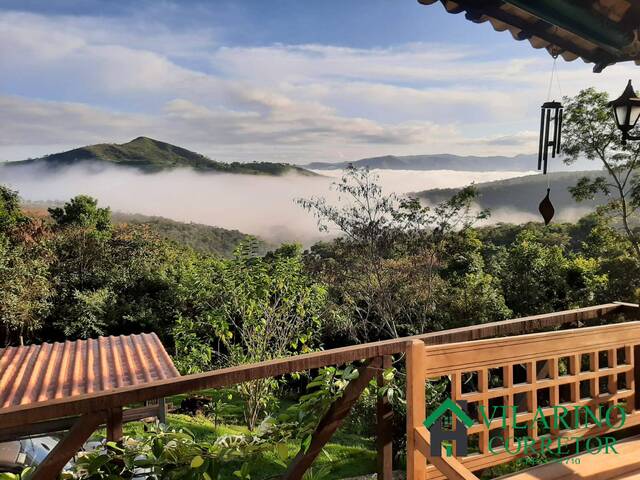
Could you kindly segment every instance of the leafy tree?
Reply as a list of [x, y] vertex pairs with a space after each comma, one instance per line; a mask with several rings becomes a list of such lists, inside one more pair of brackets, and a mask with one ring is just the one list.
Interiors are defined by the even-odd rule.
[[567, 309], [592, 304], [607, 287], [607, 279], [598, 269], [598, 262], [580, 255], [567, 252], [563, 246], [545, 244], [543, 233], [525, 228], [516, 238], [514, 244], [507, 249], [501, 270], [501, 280], [506, 302], [516, 315], [526, 315]]
[[487, 217], [488, 211], [473, 213], [471, 207], [476, 194], [474, 187], [464, 188], [450, 199], [431, 208], [422, 206], [417, 199], [386, 195], [378, 183], [378, 178], [367, 170], [350, 167], [334, 186], [339, 195], [339, 205], [332, 205], [324, 198], [300, 199], [299, 204], [316, 216], [321, 231], [336, 231], [340, 236], [331, 244], [320, 245], [312, 249], [308, 257], [311, 270], [320, 275], [331, 288], [335, 302], [345, 308], [352, 337], [360, 341], [398, 337], [404, 334], [423, 332], [434, 311], [434, 293], [442, 287], [442, 280], [438, 275], [450, 239], [468, 229], [475, 221]]
[[435, 297], [438, 308], [434, 317], [437, 322], [437, 327], [442, 329], [501, 320], [510, 317], [512, 313], [505, 303], [499, 279], [486, 271], [485, 262], [482, 253], [483, 244], [474, 229], [468, 229], [449, 239], [447, 250], [447, 254], [440, 272], [443, 281]]
[[[267, 259], [253, 256], [251, 243], [243, 243], [231, 260], [218, 262], [208, 273], [197, 268], [182, 280], [193, 279], [196, 286], [183, 285], [182, 298], [205, 306], [194, 319], [181, 315], [174, 330], [178, 356], [201, 363], [200, 368], [258, 362], [311, 351], [315, 347], [325, 311], [326, 292], [323, 286], [313, 281], [305, 274], [299, 247], [283, 249], [288, 254], [274, 254]], [[273, 379], [262, 379], [243, 384], [238, 387], [245, 400], [245, 418], [248, 428], [254, 429], [262, 413], [270, 408], [278, 382]]]
[[574, 198], [579, 201], [594, 198], [599, 192], [610, 198], [609, 203], [600, 211], [604, 214], [613, 215], [620, 223], [628, 241], [636, 257], [640, 260], [640, 239], [637, 232], [632, 227], [632, 219], [640, 206], [640, 184], [635, 174], [640, 162], [640, 143], [630, 141], [626, 146], [621, 143], [621, 135], [617, 128], [610, 109], [607, 105], [608, 99], [607, 93], [597, 91], [593, 88], [580, 91], [575, 97], [565, 99], [565, 113], [563, 129], [563, 151], [566, 163], [571, 164], [581, 157], [601, 162], [605, 175], [592, 179], [584, 177], [570, 190]]
[[8, 345], [17, 342], [24, 344], [26, 340], [32, 339], [35, 332], [41, 328], [43, 321], [51, 306], [51, 289], [48, 276], [48, 258], [44, 255], [39, 254], [38, 249], [19, 245], [12, 245], [7, 237], [0, 233], [0, 324], [3, 328], [4, 343]]
[[171, 273], [180, 257], [189, 255], [184, 250], [161, 241], [140, 227], [116, 227], [107, 235], [82, 227], [68, 227], [58, 231], [51, 243], [55, 257], [50, 268], [54, 290], [54, 303], [46, 335], [79, 338], [98, 335], [125, 334], [155, 330], [168, 347], [172, 346], [171, 331], [178, 307], [177, 299], [171, 294], [175, 281]]
[[9, 229], [19, 224], [24, 222], [26, 218], [21, 211], [19, 197], [17, 193], [2, 185], [0, 185], [0, 232], [8, 232]]
[[107, 329], [106, 314], [108, 310], [112, 305], [115, 300], [113, 292], [106, 288], [102, 288], [92, 291], [74, 291], [73, 294], [74, 303], [71, 308], [72, 314], [70, 318], [58, 323], [65, 336], [72, 338], [82, 338], [84, 339], [104, 335]]
[[579, 223], [588, 221], [590, 227], [589, 232], [581, 243], [581, 250], [586, 257], [597, 264], [598, 274], [606, 277], [606, 282], [595, 302], [608, 302], [613, 299], [633, 302], [637, 302], [640, 297], [640, 264], [629, 248], [623, 233], [610, 225], [610, 220], [597, 216], [593, 216], [587, 219], [582, 219]]
[[49, 213], [58, 226], [63, 227], [78, 227], [85, 228], [101, 232], [105, 232], [111, 230], [111, 213], [109, 208], [99, 208], [97, 200], [89, 196], [84, 195], [80, 195], [73, 198], [62, 207], [49, 209]]

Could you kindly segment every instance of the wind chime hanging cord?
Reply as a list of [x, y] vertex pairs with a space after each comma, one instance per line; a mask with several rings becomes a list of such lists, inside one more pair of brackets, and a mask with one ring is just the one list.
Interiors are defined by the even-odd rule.
[[[550, 76], [546, 101], [548, 102], [551, 101], [551, 90], [552, 90], [554, 75], [557, 82], [559, 93], [562, 98], [562, 94], [560, 88], [559, 80], [556, 72], [557, 64], [558, 53], [553, 53], [553, 61]], [[547, 196], [550, 191], [550, 177], [551, 176], [547, 175]], [[547, 168], [547, 174], [548, 172], [548, 165]]]

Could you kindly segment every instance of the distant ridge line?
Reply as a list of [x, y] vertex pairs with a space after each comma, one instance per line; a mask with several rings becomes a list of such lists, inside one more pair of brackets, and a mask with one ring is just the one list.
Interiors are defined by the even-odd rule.
[[326, 162], [314, 162], [304, 165], [305, 168], [313, 170], [343, 169], [351, 165], [358, 167], [366, 167], [374, 169], [401, 170], [420, 170], [424, 171], [433, 170], [478, 171], [530, 171], [536, 169], [536, 156], [532, 154], [522, 154], [514, 156], [462, 156], [450, 154], [430, 154], [426, 155], [416, 155], [400, 156], [390, 155], [366, 158], [358, 160], [334, 163]]

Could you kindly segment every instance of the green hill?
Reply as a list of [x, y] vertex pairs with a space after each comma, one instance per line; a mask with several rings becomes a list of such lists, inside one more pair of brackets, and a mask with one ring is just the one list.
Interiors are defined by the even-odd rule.
[[[240, 242], [247, 239], [248, 235], [236, 230], [228, 230], [223, 228], [190, 222], [186, 223], [173, 220], [162, 217], [114, 212], [112, 216], [113, 222], [117, 224], [144, 225], [148, 226], [150, 230], [160, 237], [190, 247], [199, 252], [213, 254], [229, 258]], [[258, 254], [265, 254], [271, 246], [261, 240], [257, 239]]]
[[[557, 213], [561, 210], [578, 206], [594, 208], [606, 201], [602, 196], [592, 201], [577, 203], [571, 196], [568, 188], [575, 185], [580, 177], [594, 177], [603, 175], [603, 171], [590, 170], [588, 171], [562, 172], [553, 172], [546, 176], [539, 174], [477, 184], [479, 195], [478, 204], [483, 208], [488, 208], [495, 210], [504, 208], [525, 213], [538, 214], [538, 205], [546, 193], [547, 184], [549, 180], [551, 191], [550, 197]], [[451, 197], [459, 189], [450, 188], [446, 189], [433, 189], [415, 193], [413, 195], [430, 203], [438, 203]]]
[[[183, 245], [188, 246], [199, 252], [226, 257], [230, 257], [239, 243], [251, 236], [236, 230], [230, 230], [219, 227], [189, 222], [181, 222], [162, 217], [118, 212], [112, 212], [112, 222], [117, 225], [145, 225], [152, 232], [161, 238]], [[60, 207], [64, 204], [58, 202], [38, 201], [28, 201], [22, 200], [21, 207], [31, 216], [45, 219], [49, 218], [48, 208], [55, 207]], [[276, 247], [259, 238], [256, 238], [257, 254], [263, 254]]]
[[122, 144], [99, 144], [87, 146], [60, 153], [52, 154], [39, 158], [3, 164], [8, 167], [34, 165], [42, 165], [52, 169], [80, 164], [84, 162], [95, 162], [136, 168], [145, 172], [151, 173], [178, 168], [188, 168], [201, 172], [213, 172], [260, 175], [282, 175], [290, 173], [312, 176], [316, 174], [298, 166], [281, 163], [260, 162], [242, 163], [225, 163], [212, 160], [198, 153], [173, 145], [146, 137], [139, 137], [129, 142]]

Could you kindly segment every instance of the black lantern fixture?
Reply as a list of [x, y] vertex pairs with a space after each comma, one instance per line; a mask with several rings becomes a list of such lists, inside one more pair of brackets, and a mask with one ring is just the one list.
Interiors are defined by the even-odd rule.
[[622, 144], [626, 145], [627, 140], [640, 140], [640, 136], [632, 136], [629, 133], [636, 125], [640, 116], [640, 98], [637, 97], [630, 79], [622, 95], [608, 104], [613, 110], [615, 121], [622, 134]]

